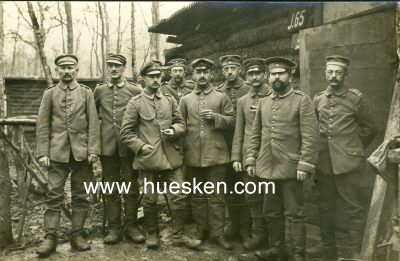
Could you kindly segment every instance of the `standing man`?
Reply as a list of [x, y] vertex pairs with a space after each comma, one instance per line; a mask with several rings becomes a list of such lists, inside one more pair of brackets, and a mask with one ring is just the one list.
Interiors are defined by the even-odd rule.
[[190, 80], [185, 80], [185, 74], [186, 60], [181, 58], [170, 60], [167, 64], [170, 71], [171, 78], [168, 82], [164, 82], [161, 87], [161, 91], [165, 94], [168, 94], [174, 97], [178, 104], [181, 98], [192, 91], [194, 87], [194, 82]]
[[144, 78], [146, 86], [140, 94], [129, 101], [123, 120], [121, 130], [121, 139], [135, 155], [133, 163], [133, 168], [141, 171], [145, 180], [144, 185], [144, 191], [143, 204], [145, 224], [148, 233], [148, 237], [146, 241], [147, 247], [151, 249], [158, 248], [159, 242], [158, 209], [157, 205], [159, 193], [155, 189], [162, 187], [161, 182], [167, 182], [168, 188], [172, 182], [180, 187], [176, 193], [164, 188], [167, 192], [171, 206], [173, 222], [172, 226], [173, 244], [177, 246], [184, 245], [190, 248], [195, 248], [200, 245], [202, 241], [190, 239], [184, 235], [184, 214], [186, 202], [186, 195], [182, 193], [183, 177], [181, 167], [183, 163], [182, 154], [176, 139], [185, 133], [185, 126], [177, 103], [171, 95], [165, 95], [160, 92], [162, 67], [160, 61], [151, 61], [144, 66], [140, 73]]
[[289, 225], [289, 236], [292, 247], [292, 260], [303, 261], [305, 256], [306, 230], [303, 194], [303, 183], [314, 171], [317, 159], [319, 139], [318, 124], [311, 100], [307, 95], [298, 90], [294, 90], [290, 85], [292, 78], [292, 70], [296, 65], [287, 59], [279, 57], [273, 57], [266, 60], [269, 70], [269, 82], [273, 89], [273, 93], [261, 100], [258, 105], [248, 149], [246, 163], [246, 170], [250, 176], [255, 176], [266, 181], [275, 183], [275, 191], [265, 191], [263, 210], [267, 225], [270, 238], [270, 249], [254, 252], [258, 257], [264, 260], [280, 260], [284, 259], [285, 235], [285, 218]]
[[[113, 183], [118, 183], [122, 182], [131, 184], [130, 190], [124, 196], [124, 225], [126, 237], [137, 243], [144, 242], [145, 238], [137, 227], [137, 218], [139, 187], [137, 182], [138, 176], [138, 171], [133, 170], [132, 165], [133, 157], [133, 153], [126, 148], [121, 142], [120, 133], [120, 128], [125, 110], [127, 104], [131, 98], [141, 93], [141, 88], [128, 82], [123, 75], [126, 68], [126, 59], [123, 55], [110, 53], [106, 60], [107, 68], [110, 78], [108, 82], [100, 85], [94, 90], [94, 97], [99, 116], [101, 123], [101, 162], [104, 182]], [[106, 213], [109, 229], [109, 233], [104, 239], [104, 244], [113, 244], [118, 243], [121, 239], [121, 199], [116, 186], [113, 192], [105, 195], [106, 201]]]
[[[225, 229], [225, 238], [232, 239], [239, 233], [243, 241], [247, 241], [250, 236], [250, 231], [251, 223], [249, 209], [245, 202], [245, 195], [233, 192], [226, 195], [226, 203], [229, 215], [229, 221], [227, 226]], [[217, 90], [225, 93], [231, 99], [235, 114], [236, 112], [236, 104], [238, 99], [248, 93], [250, 86], [241, 78], [240, 78], [242, 58], [238, 55], [226, 55], [219, 58], [222, 68], [222, 72], [225, 78], [225, 82], [218, 86]], [[243, 181], [243, 172], [234, 170], [230, 163], [227, 167], [227, 173], [226, 178], [228, 189], [232, 192], [236, 182]], [[224, 134], [230, 153], [232, 150], [232, 145], [234, 129], [226, 129]]]
[[226, 170], [226, 166], [230, 161], [228, 146], [225, 140], [223, 131], [226, 129], [233, 129], [234, 125], [234, 113], [230, 99], [223, 93], [213, 88], [210, 83], [211, 79], [211, 71], [214, 66], [214, 62], [204, 58], [194, 60], [191, 64], [193, 71], [193, 78], [196, 83], [194, 90], [182, 98], [180, 104], [180, 109], [186, 128], [184, 144], [184, 160], [187, 167], [187, 172], [191, 177], [193, 184], [202, 182], [203, 186], [206, 181], [213, 183], [214, 189], [211, 194], [205, 192], [204, 187], [200, 186], [203, 193], [195, 193], [191, 194], [193, 215], [198, 229], [198, 238], [205, 241], [207, 232], [209, 230], [211, 238], [220, 246], [226, 249], [231, 249], [232, 245], [226, 241], [223, 234], [225, 214], [225, 208], [223, 191], [217, 191], [217, 183], [225, 180]]
[[343, 199], [344, 209], [348, 219], [348, 232], [350, 239], [347, 245], [350, 247], [350, 255], [358, 253], [361, 247], [362, 233], [364, 226], [364, 219], [363, 210], [358, 198], [356, 187], [362, 177], [360, 171], [363, 170], [365, 160], [364, 156], [365, 150], [373, 140], [377, 132], [373, 117], [363, 95], [359, 90], [350, 88], [344, 83], [348, 73], [349, 59], [342, 56], [334, 55], [326, 58], [326, 68], [325, 75], [329, 85], [326, 90], [316, 95], [314, 99], [314, 107], [318, 117], [322, 142], [322, 147], [319, 155], [316, 178], [316, 187], [319, 193], [320, 229], [321, 245], [308, 251], [314, 256], [323, 256], [325, 260], [337, 260], [337, 254], [335, 236], [336, 201], [339, 196]]
[[71, 247], [79, 251], [89, 250], [90, 246], [83, 236], [83, 228], [90, 205], [84, 185], [92, 180], [89, 170], [89, 165], [97, 161], [100, 153], [100, 134], [98, 118], [94, 101], [93, 93], [89, 87], [79, 84], [76, 80], [76, 76], [79, 70], [77, 57], [71, 54], [59, 55], [55, 60], [56, 70], [60, 78], [59, 83], [48, 88], [44, 92], [39, 110], [37, 122], [37, 153], [40, 164], [48, 169], [48, 179], [47, 208], [44, 216], [45, 238], [41, 245], [35, 251], [40, 256], [47, 256], [56, 251], [57, 241], [57, 231], [59, 226], [61, 207], [64, 195], [64, 185], [71, 171], [72, 217], [72, 226], [70, 238]]
[[[243, 173], [248, 143], [251, 135], [251, 131], [257, 107], [261, 99], [271, 94], [269, 86], [265, 83], [266, 77], [264, 59], [258, 58], [251, 58], [246, 60], [243, 63], [246, 73], [247, 81], [251, 87], [248, 93], [242, 97], [238, 99], [237, 103], [236, 120], [236, 124], [232, 147], [232, 155], [231, 159], [233, 163], [233, 169], [238, 173]], [[245, 194], [247, 206], [248, 206], [251, 214], [252, 224], [252, 236], [243, 242], [245, 249], [253, 250], [261, 245], [262, 242], [268, 241], [268, 235], [266, 231], [266, 226], [263, 215], [263, 198], [264, 194], [257, 192], [250, 194]], [[243, 180], [245, 183], [250, 182], [257, 184], [260, 180], [259, 178], [251, 176], [244, 172], [243, 176]]]
[[[178, 104], [179, 104], [181, 97], [191, 92], [194, 88], [195, 83], [191, 80], [186, 80], [185, 78], [186, 60], [182, 58], [177, 58], [172, 60], [167, 63], [171, 78], [168, 82], [164, 82], [161, 87], [161, 93], [168, 94], [174, 97]], [[190, 195], [188, 195], [187, 205], [186, 210], [185, 218], [186, 222], [192, 221], [192, 216], [190, 202]], [[182, 166], [183, 175], [185, 181], [189, 181], [186, 172], [187, 174], [185, 166]], [[183, 145], [183, 135], [179, 141], [181, 148]]]

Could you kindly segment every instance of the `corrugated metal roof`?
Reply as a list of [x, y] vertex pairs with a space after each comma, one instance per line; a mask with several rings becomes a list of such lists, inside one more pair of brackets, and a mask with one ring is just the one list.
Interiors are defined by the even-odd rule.
[[193, 32], [198, 30], [202, 24], [206, 24], [218, 19], [230, 17], [237, 19], [244, 16], [249, 17], [256, 15], [273, 15], [274, 11], [283, 7], [287, 7], [291, 6], [308, 4], [310, 3], [303, 3], [267, 2], [216, 2], [204, 1], [202, 2], [196, 2], [176, 12], [168, 18], [161, 20], [157, 25], [149, 27], [148, 31], [152, 33], [156, 33], [172, 35], [181, 35], [187, 32]]

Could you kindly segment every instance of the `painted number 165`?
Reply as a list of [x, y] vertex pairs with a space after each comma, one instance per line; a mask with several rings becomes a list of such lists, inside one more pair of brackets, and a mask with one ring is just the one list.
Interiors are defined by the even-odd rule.
[[291, 22], [289, 26], [288, 25], [288, 30], [296, 29], [297, 28], [301, 27], [304, 23], [305, 17], [304, 19], [304, 15], [306, 11], [307, 10], [302, 10], [295, 13], [292, 13]]

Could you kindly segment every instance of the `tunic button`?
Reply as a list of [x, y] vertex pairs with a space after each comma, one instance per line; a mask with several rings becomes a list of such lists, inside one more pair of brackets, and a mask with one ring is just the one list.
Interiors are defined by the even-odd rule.
[[114, 125], [116, 125], [115, 121], [113, 124]]
[[274, 141], [274, 139], [271, 139], [271, 141]]
[[201, 131], [201, 133], [204, 133], [204, 131]]
[[329, 136], [328, 139], [331, 139], [331, 136]]
[[332, 111], [333, 107], [333, 106], [331, 106], [330, 108]]

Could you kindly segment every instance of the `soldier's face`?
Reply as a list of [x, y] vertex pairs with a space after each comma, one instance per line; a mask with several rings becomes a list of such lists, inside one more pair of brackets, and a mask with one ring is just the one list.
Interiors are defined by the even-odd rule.
[[264, 81], [265, 83], [265, 76], [266, 78], [265, 72], [259, 71], [250, 71], [252, 72], [247, 72], [246, 75], [247, 81], [255, 88], [257, 88], [261, 86]]
[[199, 69], [195, 68], [193, 74], [193, 79], [197, 84], [198, 86], [203, 87], [207, 86], [210, 83], [211, 79], [211, 70], [209, 69]]
[[285, 90], [288, 85], [289, 87], [290, 81], [291, 83], [292, 76], [286, 69], [282, 68], [271, 68], [269, 74], [269, 82], [272, 87], [275, 91], [281, 91]]
[[107, 70], [109, 74], [112, 79], [117, 80], [121, 78], [126, 68], [126, 67], [120, 64], [112, 63], [107, 63]]
[[222, 72], [225, 78], [228, 82], [233, 82], [237, 80], [241, 71], [240, 67], [236, 65], [226, 65], [222, 67]]
[[326, 72], [325, 70], [326, 79], [331, 87], [338, 87], [342, 85], [348, 73], [346, 69], [344, 67], [337, 65], [332, 65], [332, 64], [326, 66]]
[[185, 71], [183, 67], [172, 67], [171, 70], [171, 78], [177, 83], [181, 83], [183, 79], [185, 76]]
[[64, 81], [65, 82], [69, 82], [75, 79], [76, 76], [79, 70], [80, 69], [76, 66], [78, 65], [60, 65], [56, 67], [56, 71], [59, 76], [60, 80]]
[[161, 73], [157, 74], [150, 74], [145, 76], [144, 78], [146, 86], [146, 88], [154, 92], [155, 92], [160, 88], [161, 84]]

